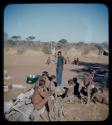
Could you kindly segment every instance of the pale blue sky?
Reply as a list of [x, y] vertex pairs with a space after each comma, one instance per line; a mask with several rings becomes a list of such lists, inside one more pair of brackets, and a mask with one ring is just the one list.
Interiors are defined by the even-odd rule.
[[4, 30], [9, 36], [10, 37], [14, 35], [18, 35], [22, 36], [22, 40], [31, 35], [36, 36], [36, 40], [47, 41], [57, 41], [63, 38], [67, 39], [69, 41], [76, 42], [80, 41], [89, 42], [100, 42], [107, 41], [108, 43], [108, 8], [103, 4], [11, 4], [7, 6], [6, 7], [4, 11]]

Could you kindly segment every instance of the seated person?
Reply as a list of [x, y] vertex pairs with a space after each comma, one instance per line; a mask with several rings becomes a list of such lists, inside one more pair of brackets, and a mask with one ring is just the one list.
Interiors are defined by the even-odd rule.
[[68, 64], [70, 64], [70, 60], [68, 56], [67, 55], [67, 60]]
[[46, 64], [50, 64], [51, 62], [51, 60], [49, 56], [46, 63]]
[[88, 87], [91, 83], [92, 85], [92, 79], [95, 72], [94, 70], [88, 69], [88, 70], [84, 75], [84, 77], [83, 82], [85, 87]]
[[53, 108], [53, 104], [54, 106], [52, 99], [51, 98], [52, 92], [47, 90], [46, 86], [45, 85], [45, 80], [41, 79], [38, 81], [38, 85], [37, 83], [35, 87], [34, 93], [31, 99], [32, 101], [33, 107], [34, 105], [34, 110], [33, 111], [42, 109], [44, 106], [47, 108], [49, 113], [52, 112]]
[[48, 72], [43, 71], [45, 72], [42, 73], [42, 77], [45, 81], [45, 85], [49, 91], [49, 84], [50, 84]]
[[81, 97], [79, 90], [79, 83], [77, 82], [77, 78], [73, 78], [74, 88], [74, 96], [75, 94], [78, 98], [82, 98]]
[[85, 96], [89, 95], [87, 93], [87, 88], [84, 86], [83, 86], [80, 91], [80, 93], [84, 95]]
[[50, 84], [49, 88], [51, 92], [52, 91], [54, 93], [55, 93], [55, 89], [56, 85], [55, 80], [56, 82], [56, 76], [55, 75], [51, 75], [50, 80]]
[[32, 102], [34, 106], [34, 109], [38, 109], [37, 110], [42, 108], [48, 101], [49, 98], [51, 94], [47, 89], [45, 86], [45, 80], [42, 79], [38, 81], [39, 83], [35, 85], [35, 88], [34, 93], [31, 99], [32, 99]]
[[104, 104], [108, 104], [107, 100], [105, 98], [104, 93], [102, 88], [98, 88], [100, 89], [96, 89], [96, 90], [92, 96], [92, 100], [95, 102], [104, 103]]
[[74, 91], [73, 80], [71, 79], [69, 80], [68, 81], [68, 87], [66, 93], [65, 91], [66, 94], [63, 100], [64, 101], [70, 101], [71, 102], [74, 96]]

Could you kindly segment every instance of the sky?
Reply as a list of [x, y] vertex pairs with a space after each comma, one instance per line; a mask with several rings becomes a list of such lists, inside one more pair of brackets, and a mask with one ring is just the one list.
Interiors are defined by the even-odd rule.
[[14, 35], [18, 35], [22, 37], [22, 39], [24, 39], [29, 36], [34, 36], [37, 38], [34, 40], [46, 41], [44, 42], [51, 41], [56, 41], [56, 42], [63, 38], [70, 42], [76, 42], [80, 41], [87, 42], [96, 42], [100, 43], [106, 41], [108, 42], [108, 36], [109, 32], [108, 25], [108, 7], [103, 4], [10, 4], [4, 8], [4, 30], [8, 35], [9, 38]]

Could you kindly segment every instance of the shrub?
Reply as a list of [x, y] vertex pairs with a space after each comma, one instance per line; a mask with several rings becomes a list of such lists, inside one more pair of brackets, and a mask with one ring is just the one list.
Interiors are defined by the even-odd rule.
[[46, 46], [48, 47], [43, 47], [42, 51], [46, 54], [51, 54], [51, 50], [50, 47]]

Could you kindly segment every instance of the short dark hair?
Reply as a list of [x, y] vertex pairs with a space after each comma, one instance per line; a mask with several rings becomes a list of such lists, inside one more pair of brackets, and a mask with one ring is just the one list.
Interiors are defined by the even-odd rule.
[[75, 77], [73, 77], [73, 82], [77, 82], [77, 78]]
[[47, 71], [43, 71], [42, 74], [43, 75], [49, 76], [49, 73]]
[[70, 80], [69, 78], [68, 83], [73, 84], [73, 80], [71, 78]]
[[55, 75], [51, 75], [51, 79], [55, 79], [57, 77]]
[[61, 51], [59, 51], [57, 52], [61, 54]]
[[44, 79], [40, 79], [39, 82], [39, 86], [45, 85], [45, 80]]
[[101, 88], [97, 89], [102, 93], [103, 93], [103, 89]]

